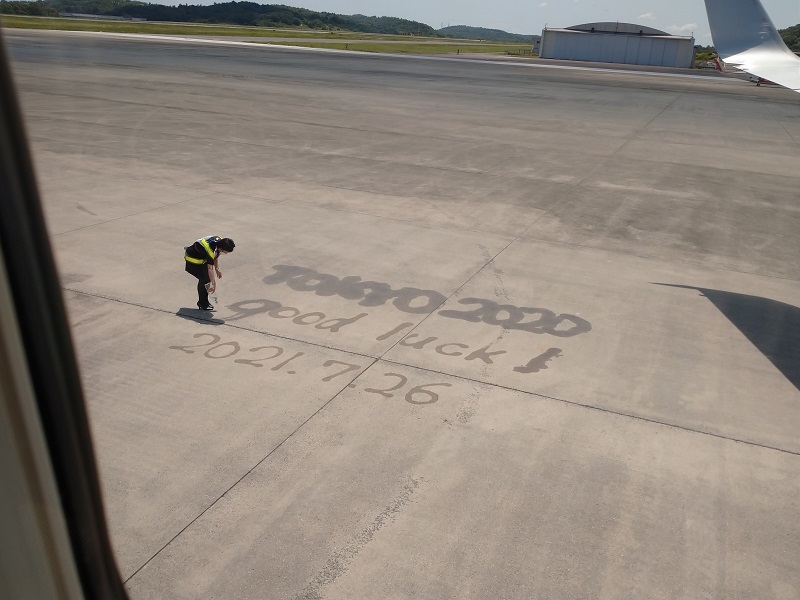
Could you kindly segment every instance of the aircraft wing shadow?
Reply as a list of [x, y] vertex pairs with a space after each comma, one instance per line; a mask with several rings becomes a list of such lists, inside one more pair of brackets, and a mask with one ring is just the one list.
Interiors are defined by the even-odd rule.
[[656, 283], [658, 285], [697, 290], [711, 302], [788, 379], [800, 391], [800, 308], [789, 304], [767, 298], [719, 290], [684, 285]]

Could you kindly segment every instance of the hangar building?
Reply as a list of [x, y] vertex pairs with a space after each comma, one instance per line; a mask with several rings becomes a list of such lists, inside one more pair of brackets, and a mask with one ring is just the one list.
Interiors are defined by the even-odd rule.
[[545, 28], [542, 32], [539, 56], [544, 58], [687, 68], [693, 65], [695, 39], [690, 36], [674, 36], [662, 31], [636, 24], [599, 22], [572, 26], [565, 29], [551, 29]]

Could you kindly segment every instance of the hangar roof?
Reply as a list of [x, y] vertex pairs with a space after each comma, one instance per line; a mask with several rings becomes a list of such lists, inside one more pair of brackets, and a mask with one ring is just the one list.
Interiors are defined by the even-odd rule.
[[595, 22], [591, 23], [581, 24], [568, 27], [565, 29], [573, 30], [600, 33], [613, 33], [643, 35], [671, 35], [666, 32], [645, 26], [630, 23], [608, 22]]
[[676, 40], [694, 40], [693, 36], [677, 36], [649, 27], [628, 23], [606, 22], [598, 22], [596, 23], [589, 23], [571, 26], [567, 28], [555, 28], [545, 27], [545, 31], [556, 31], [581, 34], [630, 35], [653, 37], [661, 37]]

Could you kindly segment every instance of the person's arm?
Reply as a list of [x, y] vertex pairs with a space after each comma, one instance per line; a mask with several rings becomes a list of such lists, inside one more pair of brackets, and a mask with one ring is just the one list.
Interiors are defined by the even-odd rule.
[[217, 277], [220, 278], [223, 276], [219, 267], [219, 256], [217, 256], [214, 261], [214, 268], [216, 272]]
[[210, 284], [208, 290], [209, 293], [214, 293], [216, 286], [215, 269], [215, 265], [211, 264], [207, 265], [209, 276]]

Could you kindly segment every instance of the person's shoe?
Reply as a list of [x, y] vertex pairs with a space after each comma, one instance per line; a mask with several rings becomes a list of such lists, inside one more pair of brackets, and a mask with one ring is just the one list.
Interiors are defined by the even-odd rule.
[[210, 304], [205, 305], [205, 306], [199, 303], [197, 305], [200, 310], [214, 311], [214, 306]]

